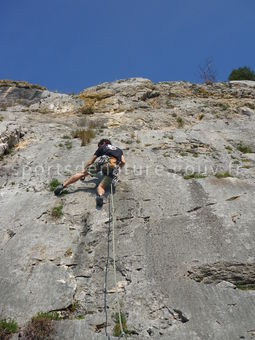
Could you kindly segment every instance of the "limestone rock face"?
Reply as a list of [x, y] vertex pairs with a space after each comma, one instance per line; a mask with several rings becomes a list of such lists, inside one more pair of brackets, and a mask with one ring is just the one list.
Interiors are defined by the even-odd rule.
[[0, 110], [4, 110], [8, 108], [8, 110], [18, 111], [36, 111], [42, 113], [72, 113], [76, 111], [83, 103], [77, 99], [72, 98], [75, 96], [66, 95], [66, 94], [55, 93], [48, 91], [43, 87], [39, 85], [34, 85], [23, 82], [18, 82], [1, 80], [0, 83]]
[[30, 111], [37, 111], [41, 113], [74, 113], [82, 106], [82, 102], [76, 99], [75, 99], [71, 96], [65, 94], [53, 93], [48, 91], [44, 91], [41, 100], [38, 102], [29, 106]]
[[24, 82], [20, 82], [4, 80], [0, 80], [0, 99], [1, 107], [7, 106], [26, 105], [30, 105], [36, 101], [40, 100], [41, 95], [45, 88], [38, 85], [34, 85]]
[[20, 138], [22, 135], [20, 126], [14, 123], [5, 123], [7, 122], [0, 124], [0, 157], [4, 155], [6, 153], [19, 142]]
[[[156, 84], [147, 79], [135, 78], [97, 85], [77, 95], [58, 94], [24, 84], [0, 82], [1, 111], [0, 116], [0, 150], [10, 149], [1, 153], [0, 182], [0, 318], [15, 319], [21, 328], [21, 338], [27, 322], [39, 312], [57, 311], [61, 320], [54, 322], [54, 339], [107, 339], [107, 333], [113, 339], [116, 332], [117, 292], [130, 339], [203, 339], [221, 340], [250, 339], [254, 338], [255, 300], [255, 199], [255, 88], [253, 82], [237, 82], [200, 85], [183, 82], [162, 82]], [[113, 143], [122, 148], [127, 162], [120, 175], [120, 181], [114, 193], [117, 288], [114, 281], [112, 241], [112, 220], [109, 216], [110, 196], [107, 192], [102, 210], [95, 209], [95, 188], [101, 178], [86, 178], [84, 182], [75, 182], [61, 197], [55, 197], [48, 187], [53, 177], [62, 182], [73, 173], [80, 171], [95, 152], [98, 140], [105, 137], [111, 139]], [[77, 136], [81, 130], [95, 130], [96, 137], [83, 147]]]

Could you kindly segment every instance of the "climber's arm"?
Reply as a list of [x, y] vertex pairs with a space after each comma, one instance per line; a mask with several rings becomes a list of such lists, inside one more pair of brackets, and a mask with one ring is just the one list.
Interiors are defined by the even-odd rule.
[[121, 157], [120, 168], [122, 168], [126, 163], [124, 156], [123, 154]]
[[94, 163], [97, 157], [98, 156], [94, 155], [93, 156], [88, 162], [85, 167], [84, 171], [87, 171], [88, 167]]

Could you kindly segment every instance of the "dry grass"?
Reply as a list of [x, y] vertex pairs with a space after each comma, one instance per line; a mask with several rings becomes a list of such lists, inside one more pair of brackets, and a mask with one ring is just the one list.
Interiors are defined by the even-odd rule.
[[103, 129], [107, 128], [106, 121], [107, 123], [107, 119], [101, 118], [94, 118], [83, 117], [84, 118], [80, 118], [77, 124], [77, 126], [84, 130], [85, 129]]
[[17, 144], [16, 144], [15, 148], [17, 149], [15, 150], [20, 150], [24, 149], [29, 145], [29, 141], [27, 140], [22, 140]]
[[200, 121], [204, 118], [204, 114], [199, 114], [198, 117], [199, 122]]
[[75, 138], [80, 138], [81, 140], [81, 146], [84, 146], [90, 143], [90, 142], [96, 135], [95, 131], [93, 129], [89, 128], [86, 130], [82, 129], [78, 129], [72, 132], [72, 137]]
[[182, 117], [178, 116], [176, 120], [177, 120], [178, 128], [182, 128], [184, 125], [184, 121]]
[[53, 313], [38, 313], [38, 315], [32, 318], [32, 319], [26, 326], [23, 333], [24, 335], [25, 340], [48, 340], [53, 339], [54, 333], [55, 333], [54, 328], [52, 322], [52, 320], [58, 320], [60, 319], [57, 313], [55, 312], [51, 312]]
[[72, 256], [73, 252], [72, 254], [72, 249], [70, 248], [68, 248], [64, 255], [65, 257], [69, 257]]
[[255, 110], [255, 104], [251, 103], [252, 102], [248, 102], [244, 104], [246, 105], [244, 106], [251, 108], [249, 109]]
[[207, 98], [211, 95], [210, 94], [207, 90], [202, 87], [194, 87], [193, 90], [193, 94], [198, 97]]
[[82, 97], [80, 94], [80, 98], [83, 99], [84, 105], [78, 109], [78, 113], [86, 115], [94, 114], [95, 110], [94, 111], [94, 106], [96, 102], [96, 99], [94, 98], [88, 98]]
[[3, 103], [1, 103], [0, 106], [0, 111], [6, 111], [8, 107], [7, 104]]
[[80, 113], [85, 115], [89, 115], [94, 114], [94, 105], [87, 105], [89, 104], [85, 105], [78, 109], [78, 113]]

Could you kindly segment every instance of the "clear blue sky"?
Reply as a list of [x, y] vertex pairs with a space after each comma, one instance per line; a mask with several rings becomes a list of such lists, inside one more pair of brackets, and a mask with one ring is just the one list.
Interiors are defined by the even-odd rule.
[[214, 62], [218, 80], [225, 80], [233, 68], [246, 65], [255, 70], [255, 0], [89, 0], [2, 0], [0, 4], [0, 79], [25, 80], [34, 83], [39, 83], [50, 89], [65, 92], [77, 92], [86, 87], [102, 82], [131, 77], [146, 77], [156, 82], [166, 80], [183, 80], [199, 82], [198, 65], [203, 64], [206, 58], [211, 57]]

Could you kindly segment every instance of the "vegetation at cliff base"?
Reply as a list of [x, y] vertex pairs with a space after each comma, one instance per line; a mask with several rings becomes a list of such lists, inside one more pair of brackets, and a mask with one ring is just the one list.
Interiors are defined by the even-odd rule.
[[0, 320], [0, 339], [6, 340], [11, 338], [11, 334], [16, 333], [18, 330], [18, 326], [16, 322], [12, 320], [8, 321], [4, 319], [2, 320]]
[[32, 318], [32, 319], [26, 326], [23, 333], [24, 333], [25, 339], [34, 340], [39, 340], [52, 339], [52, 337], [55, 332], [54, 333], [54, 328], [52, 322], [52, 320], [59, 320], [61, 319], [58, 314], [57, 312], [51, 312], [45, 313], [41, 312]]

